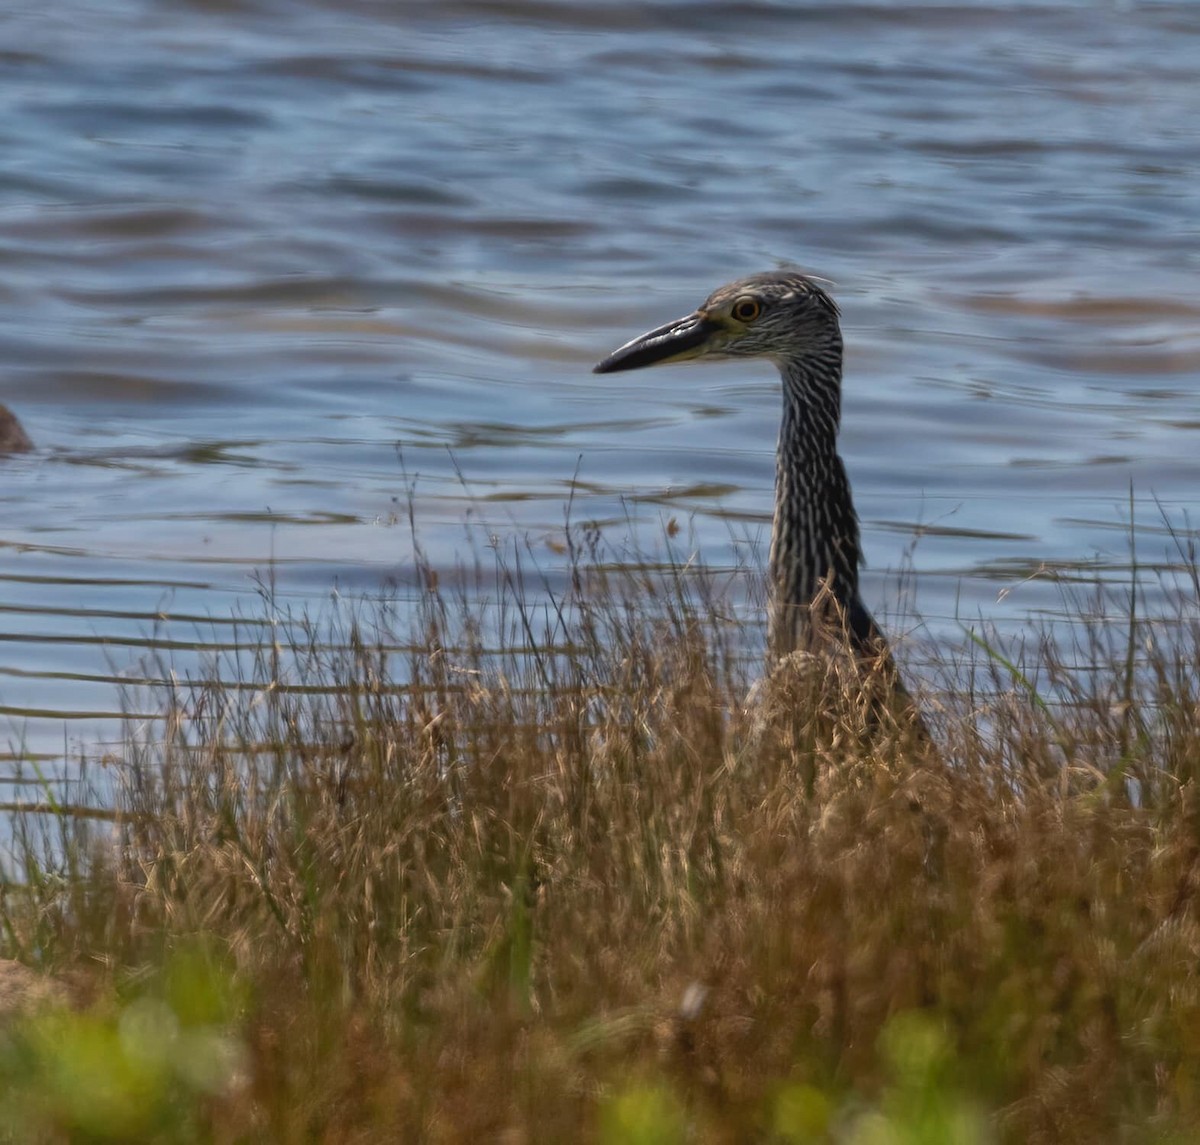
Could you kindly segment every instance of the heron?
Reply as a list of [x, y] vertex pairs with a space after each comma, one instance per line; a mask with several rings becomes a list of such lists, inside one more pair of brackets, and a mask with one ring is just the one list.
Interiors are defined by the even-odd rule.
[[837, 304], [813, 278], [790, 269], [747, 276], [716, 289], [694, 312], [646, 332], [623, 345], [593, 368], [600, 375], [668, 363], [764, 358], [774, 363], [782, 378], [783, 410], [776, 455], [775, 502], [769, 561], [770, 588], [769, 649], [773, 665], [793, 656], [831, 652], [834, 644], [847, 645], [857, 662], [888, 680], [888, 693], [901, 697], [914, 723], [926, 729], [905, 691], [884, 634], [862, 600], [859, 587], [860, 533], [850, 485], [837, 443], [840, 421], [843, 342]]

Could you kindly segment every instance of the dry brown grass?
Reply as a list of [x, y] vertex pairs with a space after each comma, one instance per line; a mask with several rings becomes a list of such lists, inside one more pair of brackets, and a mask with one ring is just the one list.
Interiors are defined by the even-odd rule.
[[[835, 673], [782, 680], [767, 715], [742, 713], [747, 673], [705, 580], [681, 572], [605, 577], [578, 561], [573, 588], [555, 606], [527, 607], [519, 573], [503, 569], [506, 590], [487, 617], [427, 585], [406, 653], [397, 653], [385, 611], [369, 615], [333, 646], [300, 625], [284, 648], [262, 647], [249, 690], [199, 684], [170, 696], [164, 737], [130, 745], [121, 769], [117, 833], [72, 819], [49, 849], [26, 844], [21, 891], [10, 886], [3, 902], [9, 953], [48, 968], [89, 968], [105, 999], [87, 1013], [128, 1050], [123, 1014], [146, 998], [217, 997], [204, 1018], [234, 1045], [218, 1083], [195, 1086], [181, 1065], [149, 1120], [118, 1122], [126, 1140], [1019, 1142], [1188, 1141], [1200, 1130], [1200, 748], [1197, 626], [1181, 618], [1147, 650], [1141, 626], [1092, 625], [1086, 654], [1097, 670], [1081, 675], [1043, 650], [1039, 693], [996, 653], [980, 659], [993, 684], [943, 698], [937, 756], [869, 727], [855, 683]], [[56, 1060], [28, 1026], [0, 1055], [14, 1094], [40, 1084]], [[63, 1110], [16, 1115], [9, 1122], [32, 1140], [94, 1139], [105, 1131]], [[173, 965], [183, 955], [204, 968], [199, 987]]]

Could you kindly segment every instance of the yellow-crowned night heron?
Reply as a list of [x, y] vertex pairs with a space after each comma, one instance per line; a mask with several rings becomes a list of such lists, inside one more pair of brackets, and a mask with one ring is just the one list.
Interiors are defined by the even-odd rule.
[[819, 651], [833, 637], [847, 642], [858, 659], [887, 673], [894, 691], [904, 694], [884, 636], [858, 594], [859, 529], [846, 472], [838, 451], [843, 346], [837, 305], [812, 279], [791, 270], [756, 274], [719, 288], [694, 312], [629, 341], [594, 368], [598, 374], [682, 361], [765, 358], [775, 362], [783, 382], [783, 412], [777, 452], [774, 519], [770, 556], [772, 591], [770, 644], [773, 658]]

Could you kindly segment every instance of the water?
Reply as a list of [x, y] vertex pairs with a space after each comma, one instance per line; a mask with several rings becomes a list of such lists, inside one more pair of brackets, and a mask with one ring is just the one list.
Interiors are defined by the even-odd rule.
[[[408, 491], [422, 541], [433, 563], [449, 569], [468, 543], [467, 512], [501, 536], [526, 537], [552, 568], [571, 486], [576, 519], [603, 520], [610, 540], [654, 544], [667, 518], [693, 523], [695, 546], [712, 566], [733, 565], [741, 538], [767, 538], [779, 389], [769, 365], [694, 367], [594, 378], [589, 366], [631, 335], [687, 311], [723, 280], [789, 261], [834, 281], [849, 344], [842, 444], [864, 526], [867, 603], [887, 614], [901, 599], [924, 617], [924, 641], [962, 640], [960, 621], [984, 618], [1011, 633], [1064, 607], [1055, 571], [1080, 580], [1128, 576], [1132, 488], [1139, 562], [1167, 567], [1179, 558], [1158, 507], [1187, 542], [1200, 454], [1198, 239], [1200, 212], [1200, 10], [1194, 3], [710, 3], [697, 0], [483, 3], [68, 0], [1, 13], [0, 398], [21, 414], [39, 452], [0, 464], [0, 752], [24, 748], [53, 759], [111, 740], [120, 679], [139, 678], [156, 642], [184, 660], [246, 635], [229, 617], [259, 614], [254, 577], [272, 570], [279, 596], [297, 609], [411, 580]], [[909, 561], [919, 574], [906, 598], [896, 575]]]

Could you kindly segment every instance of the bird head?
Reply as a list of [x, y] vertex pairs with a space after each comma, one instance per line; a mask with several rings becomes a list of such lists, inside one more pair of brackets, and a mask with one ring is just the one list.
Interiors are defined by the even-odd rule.
[[715, 361], [762, 357], [782, 363], [828, 362], [831, 354], [840, 355], [841, 341], [837, 307], [827, 293], [811, 279], [791, 270], [752, 275], [717, 289], [695, 312], [656, 328], [626, 343], [594, 367], [594, 373], [608, 373], [654, 365], [704, 359]]

